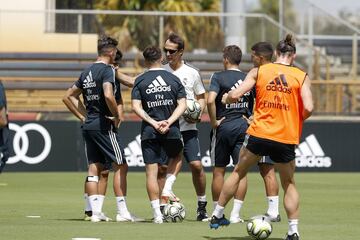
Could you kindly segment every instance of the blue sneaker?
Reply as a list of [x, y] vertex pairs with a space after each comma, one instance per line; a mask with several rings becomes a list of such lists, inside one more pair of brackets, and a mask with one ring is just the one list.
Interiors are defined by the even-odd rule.
[[211, 218], [209, 226], [210, 226], [210, 229], [217, 229], [221, 226], [228, 226], [230, 223], [230, 221], [225, 218], [225, 215], [223, 215], [222, 218], [217, 218], [216, 216], [212, 216], [212, 218]]

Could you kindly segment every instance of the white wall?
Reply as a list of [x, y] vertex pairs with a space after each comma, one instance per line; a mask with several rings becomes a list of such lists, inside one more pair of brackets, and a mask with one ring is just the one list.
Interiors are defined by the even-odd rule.
[[47, 5], [45, 1], [55, 1], [53, 0], [0, 0], [0, 52], [69, 52], [73, 53], [78, 52], [96, 52], [96, 48], [97, 34], [83, 34], [80, 39], [78, 34], [74, 34], [52, 33], [46, 32], [46, 23], [47, 17], [45, 13], [41, 12], [27, 12], [22, 10], [45, 10]]

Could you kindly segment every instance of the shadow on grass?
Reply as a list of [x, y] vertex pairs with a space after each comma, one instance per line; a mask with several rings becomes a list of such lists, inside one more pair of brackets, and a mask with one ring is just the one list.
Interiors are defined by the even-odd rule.
[[[235, 236], [229, 237], [214, 237], [206, 236], [202, 236], [204, 239], [209, 240], [252, 240], [254, 239], [249, 236], [241, 237], [233, 237]], [[267, 238], [267, 240], [283, 240], [283, 238], [273, 238], [269, 237], [271, 238]]]

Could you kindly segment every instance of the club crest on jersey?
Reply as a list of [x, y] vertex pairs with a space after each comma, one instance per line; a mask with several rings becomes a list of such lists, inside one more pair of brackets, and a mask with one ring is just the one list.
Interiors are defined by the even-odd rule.
[[266, 86], [266, 90], [269, 91], [274, 91], [286, 93], [291, 95], [292, 91], [291, 87], [289, 87], [286, 79], [284, 74], [280, 74], [279, 76], [269, 82]]
[[147, 95], [148, 94], [162, 92], [166, 92], [171, 91], [171, 86], [167, 85], [163, 78], [160, 75], [156, 77], [148, 87], [146, 90]]
[[94, 81], [92, 76], [92, 72], [90, 71], [87, 77], [84, 79], [83, 84], [83, 89], [92, 88], [96, 87], [96, 85], [95, 81]]

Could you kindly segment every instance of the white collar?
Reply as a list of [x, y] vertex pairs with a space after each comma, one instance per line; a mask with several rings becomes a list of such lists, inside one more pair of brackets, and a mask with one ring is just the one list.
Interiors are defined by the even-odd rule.
[[151, 68], [147, 70], [149, 71], [162, 70], [166, 70], [164, 69], [159, 67], [157, 68]]

